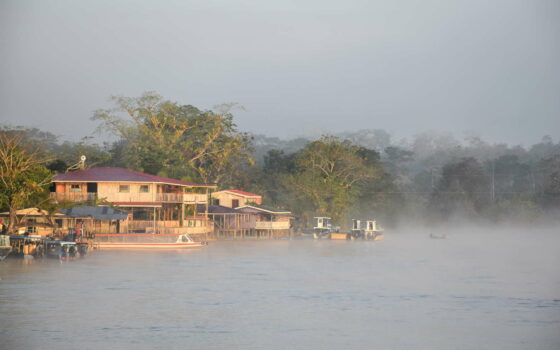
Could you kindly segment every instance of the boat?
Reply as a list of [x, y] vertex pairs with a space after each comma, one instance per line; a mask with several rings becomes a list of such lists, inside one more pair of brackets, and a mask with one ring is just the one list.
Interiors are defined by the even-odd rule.
[[431, 235], [430, 233], [430, 238], [435, 239], [445, 239], [447, 238], [447, 234], [437, 235], [436, 235], [432, 233]]
[[330, 217], [314, 217], [315, 222], [313, 229], [313, 238], [316, 239], [331, 238], [333, 233], [338, 232], [338, 228], [332, 226]]
[[10, 237], [7, 235], [0, 235], [0, 261], [2, 261], [9, 255], [12, 250], [12, 248], [10, 244]]
[[81, 256], [77, 242], [63, 241], [55, 240], [45, 241], [45, 255], [50, 258], [56, 258], [62, 260], [73, 260]]
[[85, 255], [87, 255], [89, 248], [89, 243], [85, 242], [76, 242], [77, 247], [81, 258], [85, 257]]
[[107, 234], [95, 234], [94, 245], [99, 248], [152, 248], [190, 248], [201, 247], [208, 244], [205, 242], [199, 242], [195, 241], [187, 234], [182, 234], [148, 233], [111, 233]]
[[352, 219], [352, 229], [351, 234], [352, 238], [356, 239], [361, 238], [361, 239], [378, 241], [384, 238], [383, 229], [379, 226], [378, 226], [376, 221], [372, 220], [366, 220]]
[[32, 259], [44, 256], [44, 243], [45, 239], [43, 237], [36, 235], [10, 235], [10, 244], [12, 248], [12, 254], [19, 257], [23, 257], [25, 259]]

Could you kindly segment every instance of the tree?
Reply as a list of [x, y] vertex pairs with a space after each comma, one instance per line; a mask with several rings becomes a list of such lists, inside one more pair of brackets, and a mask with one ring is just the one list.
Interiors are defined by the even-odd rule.
[[209, 183], [218, 182], [233, 172], [240, 163], [251, 164], [250, 149], [250, 137], [246, 134], [238, 133], [231, 112], [237, 104], [225, 104], [217, 107], [217, 111], [203, 111], [191, 105], [181, 105], [164, 99], [159, 95], [149, 91], [138, 98], [122, 97], [112, 97], [116, 108], [96, 111], [92, 119], [101, 122], [99, 130], [107, 130], [120, 137], [118, 152], [126, 158], [124, 163], [131, 168], [153, 174]]
[[385, 148], [386, 160], [386, 167], [391, 175], [393, 175], [396, 179], [397, 184], [404, 187], [412, 182], [408, 175], [407, 164], [414, 160], [414, 152], [399, 147], [393, 146], [389, 147]]
[[373, 159], [369, 159], [367, 153], [361, 148], [348, 141], [342, 141], [337, 137], [325, 136], [318, 140], [310, 143], [301, 151], [295, 155], [295, 171], [285, 177], [285, 184], [300, 204], [300, 210], [309, 216], [316, 215], [330, 216], [337, 220], [341, 220], [347, 210], [359, 198], [359, 186], [367, 181], [376, 180], [380, 175], [381, 170]]
[[539, 186], [541, 190], [540, 201], [545, 208], [560, 208], [560, 153], [553, 156], [543, 159], [539, 163], [540, 174], [541, 180]]
[[430, 203], [430, 207], [445, 218], [454, 213], [481, 214], [490, 202], [491, 191], [489, 179], [479, 162], [473, 158], [464, 158], [458, 161], [448, 163], [443, 167], [441, 177], [432, 195]]
[[2, 206], [8, 208], [10, 217], [8, 228], [8, 233], [14, 234], [18, 223], [16, 212], [28, 202], [36, 202], [48, 195], [47, 188], [51, 181], [51, 172], [45, 167], [42, 164], [48, 161], [40, 156], [39, 150], [28, 144], [24, 144], [22, 141], [25, 135], [21, 130], [2, 130], [0, 133], [0, 202]]

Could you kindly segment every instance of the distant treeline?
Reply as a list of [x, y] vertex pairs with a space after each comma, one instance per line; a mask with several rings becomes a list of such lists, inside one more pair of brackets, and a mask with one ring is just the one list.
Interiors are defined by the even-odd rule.
[[[96, 111], [92, 119], [99, 121], [98, 131], [112, 134], [118, 141], [100, 144], [92, 136], [77, 142], [61, 141], [51, 133], [31, 128], [3, 127], [1, 132], [24, 132], [26, 143], [40, 147], [43, 156], [50, 159], [44, 166], [52, 172], [64, 172], [84, 154], [87, 158], [86, 166], [115, 166], [194, 182], [217, 183], [220, 188], [237, 188], [262, 194], [267, 205], [291, 209], [298, 217], [298, 225], [309, 228], [309, 220], [314, 216], [332, 216], [340, 226], [347, 226], [350, 218], [376, 218], [387, 224], [413, 220], [441, 222], [458, 217], [492, 222], [509, 220], [534, 221], [557, 214], [560, 207], [560, 144], [547, 137], [529, 147], [492, 144], [473, 136], [459, 142], [450, 133], [424, 132], [409, 140], [393, 141], [388, 133], [382, 130], [363, 130], [323, 136], [314, 139], [300, 138], [285, 140], [240, 132], [234, 123], [232, 112], [237, 108], [236, 104], [221, 105], [210, 111], [169, 101], [154, 93], [147, 93], [137, 98], [115, 97], [113, 108]], [[2, 199], [2, 208], [7, 208], [7, 201]]]

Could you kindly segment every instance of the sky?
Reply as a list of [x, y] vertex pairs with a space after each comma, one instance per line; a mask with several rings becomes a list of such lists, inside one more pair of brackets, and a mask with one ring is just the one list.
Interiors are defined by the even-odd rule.
[[218, 1], [208, 0], [148, 1], [0, 0], [0, 123], [36, 127], [53, 132], [65, 139], [76, 140], [92, 134], [97, 124], [89, 119], [95, 109], [112, 107], [108, 99], [113, 95], [138, 96], [146, 91], [156, 91], [170, 100], [208, 110], [219, 103], [236, 102], [246, 108], [234, 112], [239, 130], [285, 138], [364, 129], [385, 129], [395, 137], [408, 137], [427, 130], [448, 131], [459, 137], [475, 134], [490, 141], [514, 144], [533, 144], [548, 134], [558, 141], [560, 134], [560, 0], [437, 0], [362, 1], [346, 0]]

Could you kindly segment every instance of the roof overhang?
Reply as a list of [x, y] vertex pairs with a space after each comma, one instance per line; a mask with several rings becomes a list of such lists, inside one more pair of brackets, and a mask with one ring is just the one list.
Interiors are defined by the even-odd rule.
[[144, 181], [122, 180], [105, 180], [101, 181], [93, 180], [53, 180], [52, 183], [127, 183], [150, 184], [164, 184], [174, 186], [184, 187], [191, 188], [206, 188], [213, 189], [217, 188], [217, 185], [195, 184], [190, 185], [182, 184], [178, 184], [169, 182], [149, 181]]
[[217, 191], [211, 194], [213, 195], [219, 193], [227, 193], [238, 196], [246, 198], [262, 198], [262, 196], [257, 194], [248, 195], [232, 191], [228, 190], [224, 190], [220, 191]]
[[250, 208], [251, 209], [267, 213], [277, 215], [289, 215], [293, 214], [289, 211], [278, 211], [262, 208], [256, 206], [248, 205], [245, 205], [235, 208], [236, 209]]
[[157, 208], [162, 207], [162, 203], [144, 202], [112, 202], [115, 206], [122, 207], [152, 207]]

